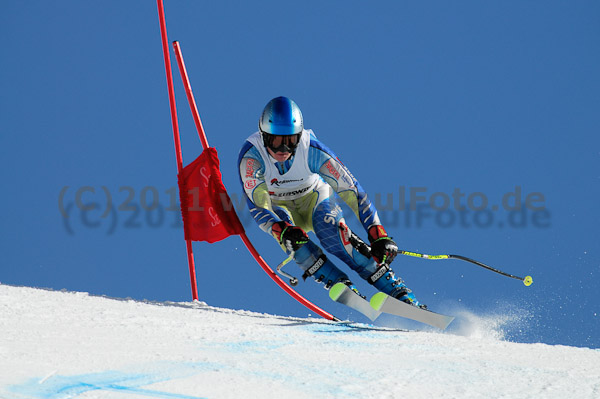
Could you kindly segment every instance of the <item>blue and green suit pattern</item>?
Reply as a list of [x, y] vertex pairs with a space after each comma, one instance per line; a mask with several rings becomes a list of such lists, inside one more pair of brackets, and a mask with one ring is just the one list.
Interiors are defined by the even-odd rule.
[[[379, 265], [371, 258], [365, 257], [350, 245], [341, 226], [349, 233], [339, 201], [343, 200], [353, 211], [366, 231], [372, 226], [381, 224], [375, 208], [359, 183], [332, 151], [316, 138], [312, 130], [305, 130], [303, 134], [310, 134], [310, 144], [308, 150], [308, 165], [311, 172], [319, 175], [319, 181], [315, 187], [300, 198], [293, 200], [283, 200], [272, 198], [269, 194], [265, 180], [265, 162], [273, 162], [281, 175], [285, 174], [296, 160], [293, 156], [285, 162], [280, 163], [271, 158], [265, 160], [258, 149], [249, 141], [245, 142], [239, 154], [238, 163], [241, 183], [245, 193], [251, 214], [262, 230], [270, 234], [273, 223], [283, 221], [299, 226], [308, 232], [313, 230], [323, 249], [341, 260], [366, 280], [379, 270]], [[305, 273], [323, 254], [320, 247], [311, 240], [295, 253], [294, 259]], [[348, 276], [340, 270], [328, 259], [313, 277], [318, 281], [322, 281], [327, 288], [339, 281], [349, 280]], [[379, 290], [393, 296], [405, 287], [391, 269], [373, 284]]]

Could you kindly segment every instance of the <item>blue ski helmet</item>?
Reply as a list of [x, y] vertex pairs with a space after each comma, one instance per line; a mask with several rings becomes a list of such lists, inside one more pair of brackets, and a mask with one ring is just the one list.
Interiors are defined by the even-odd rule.
[[265, 107], [259, 121], [259, 130], [262, 136], [265, 147], [270, 149], [274, 152], [285, 152], [294, 153], [303, 131], [303, 118], [300, 110], [296, 103], [287, 97], [278, 97], [271, 100]]
[[277, 97], [268, 102], [258, 122], [258, 128], [262, 133], [273, 134], [284, 136], [288, 136], [301, 133], [304, 126], [302, 122], [302, 113], [295, 102], [286, 97]]
[[259, 122], [259, 130], [263, 133], [275, 135], [292, 135], [302, 133], [303, 127], [303, 120], [301, 111], [295, 102], [288, 98], [283, 96], [272, 99], [265, 107]]

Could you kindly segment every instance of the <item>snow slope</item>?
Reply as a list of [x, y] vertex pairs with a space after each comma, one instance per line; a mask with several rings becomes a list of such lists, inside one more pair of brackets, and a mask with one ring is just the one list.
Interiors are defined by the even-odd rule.
[[335, 323], [317, 319], [291, 318], [211, 307], [201, 303], [156, 303], [91, 296], [85, 293], [55, 291], [0, 285], [0, 398], [220, 398], [491, 398], [600, 398], [600, 352], [592, 349], [507, 342], [484, 336], [459, 336], [446, 333], [406, 331], [363, 324]]

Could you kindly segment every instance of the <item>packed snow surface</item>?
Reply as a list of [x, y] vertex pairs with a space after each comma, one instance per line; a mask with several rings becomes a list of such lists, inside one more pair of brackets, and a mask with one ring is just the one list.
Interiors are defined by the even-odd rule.
[[409, 331], [354, 323], [338, 323], [312, 318], [293, 318], [211, 307], [201, 303], [158, 303], [92, 296], [85, 293], [56, 291], [0, 285], [0, 398], [24, 398], [304, 398], [600, 398], [600, 352], [592, 349], [506, 342], [496, 338], [492, 334], [454, 335], [449, 333]]

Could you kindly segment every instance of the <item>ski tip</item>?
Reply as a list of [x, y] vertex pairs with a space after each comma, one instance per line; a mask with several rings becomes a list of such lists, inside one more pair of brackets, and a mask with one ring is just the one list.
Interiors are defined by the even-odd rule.
[[329, 293], [330, 298], [334, 301], [337, 301], [347, 287], [345, 284], [341, 283], [336, 283], [335, 285], [330, 288]]
[[387, 294], [380, 292], [378, 292], [371, 297], [370, 301], [371, 307], [375, 308], [374, 309], [379, 311], [382, 307], [384, 303], [388, 296]]
[[456, 317], [450, 316], [446, 316], [446, 319], [438, 325], [434, 326], [436, 327], [443, 331], [450, 325], [455, 318]]

